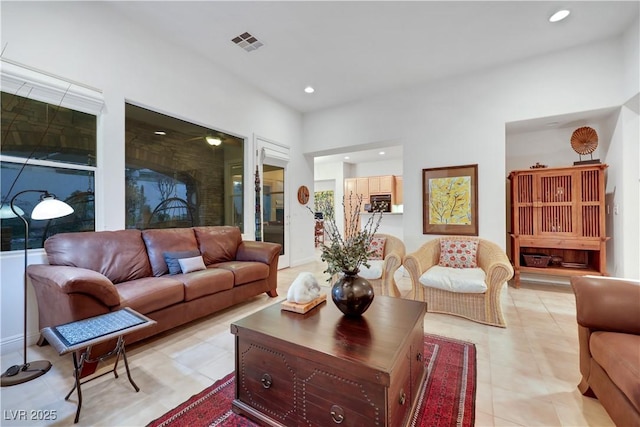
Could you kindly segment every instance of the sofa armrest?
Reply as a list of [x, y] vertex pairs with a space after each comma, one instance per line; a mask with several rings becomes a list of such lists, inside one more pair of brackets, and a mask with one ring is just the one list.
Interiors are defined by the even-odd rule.
[[111, 307], [120, 304], [120, 297], [115, 285], [110, 280], [100, 273], [87, 269], [75, 267], [40, 264], [41, 265], [29, 265], [27, 269], [27, 273], [32, 282], [34, 288], [47, 288], [52, 292], [60, 292], [66, 294], [79, 293], [89, 295], [99, 301], [107, 307]]
[[279, 256], [282, 246], [276, 243], [252, 241], [242, 241], [239, 245], [236, 254], [236, 261], [252, 261], [266, 263], [269, 267], [269, 276], [267, 279], [269, 291], [267, 291], [268, 295], [272, 297], [277, 297], [277, 276]]
[[271, 264], [277, 256], [278, 257], [281, 250], [281, 245], [276, 243], [253, 241], [243, 241], [238, 247], [236, 255], [236, 261], [250, 261], [261, 262], [267, 264]]
[[580, 326], [592, 330], [598, 330], [636, 334], [640, 334], [640, 282], [629, 280], [591, 276], [573, 276], [570, 280], [576, 299], [576, 305], [577, 321]]

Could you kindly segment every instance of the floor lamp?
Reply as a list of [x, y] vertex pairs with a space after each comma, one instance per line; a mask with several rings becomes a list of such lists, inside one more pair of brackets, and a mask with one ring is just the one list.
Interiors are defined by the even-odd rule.
[[23, 210], [14, 205], [16, 198], [22, 194], [30, 192], [41, 193], [40, 202], [36, 205], [31, 214], [31, 219], [36, 220], [42, 220], [62, 217], [73, 213], [73, 208], [64, 202], [56, 199], [56, 197], [45, 190], [26, 190], [18, 193], [11, 199], [10, 204], [11, 213], [3, 209], [2, 214], [3, 218], [19, 217], [24, 223], [25, 232], [24, 249], [24, 264], [23, 287], [24, 296], [23, 351], [23, 364], [10, 366], [0, 377], [2, 387], [9, 386], [26, 382], [36, 378], [49, 371], [51, 364], [48, 360], [40, 360], [27, 363], [27, 257], [29, 230], [29, 222], [25, 219]]

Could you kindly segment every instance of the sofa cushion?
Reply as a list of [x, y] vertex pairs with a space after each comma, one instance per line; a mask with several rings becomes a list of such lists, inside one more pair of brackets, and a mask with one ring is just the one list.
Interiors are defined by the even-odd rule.
[[483, 270], [479, 268], [456, 268], [437, 266], [433, 266], [420, 276], [419, 281], [422, 285], [440, 289], [452, 292], [465, 293], [482, 293], [486, 292], [487, 288], [485, 281], [486, 276]]
[[145, 245], [141, 236], [141, 230], [130, 230], [67, 233], [60, 233], [50, 237], [46, 240], [44, 245], [49, 264], [84, 268], [98, 272], [102, 274], [115, 284], [150, 276], [152, 272]]
[[166, 265], [167, 265], [170, 275], [179, 274], [183, 272], [180, 264], [180, 260], [184, 258], [191, 258], [195, 256], [200, 256], [200, 253], [197, 249], [192, 251], [187, 251], [165, 252], [163, 253]]
[[603, 369], [616, 386], [625, 394], [636, 410], [640, 411], [640, 336], [626, 333], [595, 331], [591, 335], [589, 346], [593, 358]]
[[[191, 228], [176, 228], [172, 229], [150, 229], [142, 231], [142, 236], [147, 249], [149, 261], [152, 269], [153, 275], [157, 277], [166, 274], [169, 270], [164, 256], [164, 252], [190, 251], [199, 253], [198, 244], [194, 232]], [[181, 272], [178, 269], [177, 273]]]
[[185, 294], [184, 285], [181, 281], [174, 278], [176, 276], [166, 276], [164, 277], [149, 277], [121, 283], [116, 286], [121, 299], [120, 305], [113, 309], [129, 307], [143, 314], [147, 314], [166, 307], [182, 302]]
[[179, 263], [182, 273], [188, 273], [207, 269], [206, 268], [201, 255], [191, 257], [178, 259]]
[[453, 237], [449, 238], [440, 238], [440, 252], [439, 265], [443, 267], [460, 268], [477, 268], [477, 257], [478, 239], [470, 237]]
[[214, 294], [226, 290], [232, 289], [234, 285], [234, 274], [229, 270], [217, 268], [207, 268], [209, 269], [184, 274], [180, 274], [172, 277], [183, 282], [185, 289], [185, 301], [190, 301], [206, 295]]
[[206, 265], [235, 260], [238, 246], [242, 241], [241, 233], [238, 227], [230, 226], [211, 226], [209, 227], [194, 227], [195, 234], [199, 247], [199, 249], [203, 256]]
[[234, 285], [240, 285], [263, 279], [267, 279], [269, 275], [269, 266], [266, 264], [258, 262], [238, 261], [229, 261], [231, 262], [226, 262], [214, 264], [215, 267], [231, 271], [234, 276]]

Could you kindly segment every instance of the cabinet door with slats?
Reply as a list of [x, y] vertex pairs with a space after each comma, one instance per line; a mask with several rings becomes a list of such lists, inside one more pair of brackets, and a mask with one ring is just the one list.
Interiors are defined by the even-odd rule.
[[536, 185], [534, 206], [540, 209], [537, 226], [537, 230], [538, 234], [543, 235], [549, 233], [556, 235], [572, 236], [577, 234], [575, 227], [577, 213], [575, 207], [576, 195], [574, 185], [574, 178], [575, 174], [570, 171], [559, 173], [541, 174], [534, 184]]

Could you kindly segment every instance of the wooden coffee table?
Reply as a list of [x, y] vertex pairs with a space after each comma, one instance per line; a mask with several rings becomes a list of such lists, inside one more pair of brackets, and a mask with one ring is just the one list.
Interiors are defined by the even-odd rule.
[[263, 425], [276, 426], [292, 426], [305, 425], [328, 426], [336, 424], [347, 426], [399, 426], [407, 424], [416, 403], [417, 395], [426, 373], [423, 357], [424, 343], [423, 323], [426, 303], [377, 295], [370, 307], [359, 320], [345, 317], [330, 300], [305, 314], [282, 311], [278, 303], [231, 324], [231, 331], [235, 336], [235, 398], [232, 409]]

